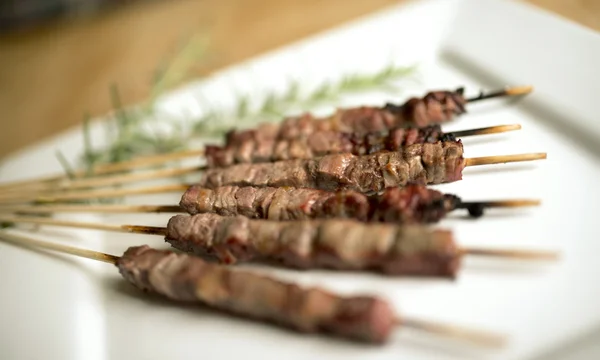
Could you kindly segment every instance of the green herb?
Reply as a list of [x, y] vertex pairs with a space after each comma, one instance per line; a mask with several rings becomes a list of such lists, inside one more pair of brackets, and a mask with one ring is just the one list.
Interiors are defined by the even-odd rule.
[[199, 59], [205, 57], [208, 46], [208, 39], [201, 35], [196, 35], [185, 41], [174, 57], [167, 61], [167, 65], [160, 66], [155, 73], [149, 98], [142, 106], [146, 113], [151, 113], [156, 100], [167, 90], [180, 83], [186, 79], [193, 69], [198, 63]]
[[106, 120], [106, 126], [107, 146], [100, 149], [93, 149], [89, 127], [89, 118], [85, 116], [83, 125], [84, 151], [80, 160], [87, 172], [91, 173], [96, 165], [104, 163], [111, 163], [125, 161], [137, 156], [164, 153], [175, 151], [185, 147], [185, 138], [182, 138], [178, 124], [170, 124], [172, 131], [167, 134], [152, 133], [150, 123], [154, 120], [153, 113], [156, 100], [167, 90], [179, 84], [184, 80], [206, 51], [207, 40], [199, 35], [187, 40], [174, 57], [163, 63], [155, 73], [152, 81], [152, 85], [148, 99], [138, 106], [128, 108], [124, 107], [117, 84], [112, 84], [110, 88], [110, 97], [113, 109], [112, 118]]
[[75, 177], [75, 173], [71, 165], [66, 158], [63, 153], [59, 150], [57, 150], [55, 154], [55, 155], [63, 168], [63, 169], [69, 178], [72, 179]]
[[[199, 137], [215, 138], [222, 136], [233, 127], [246, 127], [254, 125], [259, 122], [280, 120], [294, 111], [310, 111], [325, 105], [336, 105], [345, 95], [375, 91], [396, 93], [400, 90], [394, 86], [394, 81], [411, 76], [416, 71], [415, 67], [401, 67], [392, 64], [374, 73], [368, 74], [348, 74], [335, 81], [324, 82], [311, 90], [302, 89], [301, 83], [296, 80], [290, 81], [284, 92], [268, 92], [260, 96], [239, 95], [233, 108], [225, 109], [207, 105], [202, 116], [192, 121], [190, 129], [186, 130], [180, 123], [168, 123], [169, 131], [153, 131], [152, 123], [156, 121], [157, 116], [154, 111], [156, 101], [164, 92], [185, 80], [191, 71], [207, 53], [207, 40], [201, 36], [195, 36], [188, 40], [177, 54], [158, 68], [152, 80], [152, 86], [148, 100], [137, 106], [128, 108], [123, 107], [119, 89], [115, 83], [110, 89], [111, 100], [114, 110], [112, 119], [107, 120], [106, 132], [108, 145], [100, 149], [92, 149], [88, 117], [84, 118], [83, 134], [85, 146], [81, 161], [89, 173], [98, 164], [124, 161], [137, 156], [165, 153], [183, 149], [193, 139]], [[72, 172], [70, 166], [62, 158], [63, 168]]]
[[372, 74], [354, 74], [346, 75], [334, 82], [324, 82], [306, 94], [302, 93], [300, 83], [296, 81], [290, 81], [286, 90], [280, 94], [272, 92], [265, 95], [261, 103], [252, 111], [250, 105], [250, 99], [246, 96], [240, 96], [234, 106], [235, 110], [231, 112], [221, 109], [209, 109], [203, 117], [197, 120], [192, 131], [197, 135], [208, 137], [222, 136], [234, 126], [241, 127], [252, 126], [258, 122], [279, 120], [293, 111], [309, 111], [324, 105], [334, 105], [347, 95], [372, 91], [382, 91], [390, 93], [398, 93], [400, 89], [394, 86], [393, 82], [411, 75], [416, 71], [416, 67], [400, 67], [392, 64], [379, 71]]
[[83, 126], [84, 148], [83, 160], [86, 167], [86, 173], [91, 174], [92, 170], [96, 163], [100, 160], [101, 156], [99, 153], [93, 151], [93, 147], [90, 129], [90, 118], [89, 114], [84, 115]]

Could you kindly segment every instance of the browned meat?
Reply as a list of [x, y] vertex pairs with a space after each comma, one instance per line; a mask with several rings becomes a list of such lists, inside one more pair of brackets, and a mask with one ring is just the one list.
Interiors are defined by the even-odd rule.
[[214, 213], [224, 216], [242, 215], [250, 218], [276, 220], [300, 220], [330, 218], [346, 218], [364, 221], [389, 222], [399, 224], [422, 223], [432, 223], [440, 220], [460, 203], [460, 198], [418, 185], [410, 185], [404, 188], [386, 188], [382, 194], [368, 196], [351, 190], [331, 191], [302, 188], [243, 187], [227, 186], [208, 189], [195, 185], [184, 192], [179, 205], [190, 214], [205, 213]]
[[180, 206], [191, 214], [202, 213], [215, 213], [225, 216], [242, 215], [251, 218], [259, 218], [275, 220], [294, 220], [330, 217], [344, 217], [353, 218], [365, 221], [368, 219], [370, 205], [369, 200], [365, 195], [354, 191], [345, 191], [331, 192], [322, 190], [303, 188], [242, 187], [232, 186], [218, 187], [214, 189], [208, 189], [195, 185], [185, 192], [180, 202]]
[[398, 151], [407, 146], [423, 143], [435, 143], [439, 141], [456, 141], [452, 133], [444, 134], [439, 125], [432, 125], [424, 128], [396, 128], [386, 132], [371, 132], [363, 135], [333, 131], [319, 131], [306, 136], [293, 139], [259, 139], [249, 136], [244, 140], [221, 147], [217, 146], [208, 146], [205, 152], [205, 156], [208, 167], [224, 167], [239, 163], [255, 163], [297, 159], [309, 159], [332, 154], [349, 153], [356, 155], [370, 154], [385, 150], [390, 151]]
[[214, 214], [198, 214], [193, 216], [185, 215], [178, 215], [171, 218], [168, 223], [166, 241], [177, 249], [205, 256], [214, 256], [223, 263], [231, 264], [242, 261], [260, 260], [280, 263], [286, 266], [297, 268], [329, 268], [341, 270], [371, 270], [393, 275], [432, 276], [454, 278], [460, 265], [461, 253], [452, 236], [451, 232], [443, 230], [432, 230], [418, 226], [402, 226], [386, 224], [370, 224], [347, 220], [301, 221], [284, 221], [252, 220], [242, 216], [224, 217]]
[[386, 222], [400, 224], [433, 223], [440, 221], [449, 212], [455, 209], [461, 202], [460, 198], [451, 194], [444, 194], [438, 191], [423, 186], [415, 185], [411, 185], [404, 188], [388, 188], [382, 194], [371, 197], [369, 217], [369, 221]]
[[385, 131], [391, 129], [410, 125], [418, 127], [423, 127], [452, 120], [456, 116], [466, 112], [465, 108], [466, 100], [463, 95], [463, 88], [453, 91], [431, 91], [422, 98], [412, 98], [402, 105], [388, 104], [384, 107], [362, 107], [347, 109], [339, 109], [334, 115], [324, 118], [317, 118], [309, 114], [288, 118], [279, 124], [266, 123], [260, 125], [258, 129], [231, 131], [226, 138], [227, 145], [239, 143], [249, 138], [254, 138], [258, 141], [270, 139], [276, 140], [291, 139], [307, 136], [320, 131], [337, 131], [351, 133], [364, 133], [376, 131]]
[[208, 263], [196, 257], [164, 250], [156, 250], [146, 246], [130, 247], [116, 264], [125, 279], [141, 290], [155, 292], [174, 300], [189, 302], [198, 302], [221, 310], [291, 328], [301, 332], [327, 332], [350, 339], [373, 343], [382, 343], [386, 341], [393, 330], [395, 315], [390, 305], [384, 300], [369, 296], [342, 297], [319, 288], [302, 288], [297, 285], [246, 271], [242, 271], [220, 265]]
[[446, 141], [432, 144], [428, 143], [411, 145], [398, 152], [380, 152], [368, 155], [358, 156], [347, 153], [323, 156], [319, 158], [281, 161], [270, 163], [240, 164], [225, 168], [212, 168], [207, 170], [199, 185], [208, 188], [213, 188], [229, 185], [239, 186], [312, 188], [327, 190], [352, 190], [364, 193], [380, 192], [389, 187], [405, 186], [409, 184], [436, 184], [461, 180], [464, 166], [463, 147], [461, 141]]

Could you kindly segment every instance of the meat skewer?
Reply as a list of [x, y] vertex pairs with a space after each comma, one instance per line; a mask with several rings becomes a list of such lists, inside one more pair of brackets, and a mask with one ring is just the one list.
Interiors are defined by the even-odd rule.
[[[362, 156], [347, 154], [330, 155], [319, 159], [286, 161], [258, 164], [242, 164], [222, 169], [209, 169], [198, 186], [212, 189], [224, 186], [287, 187], [310, 188], [326, 190], [351, 190], [369, 194], [380, 192], [389, 187], [402, 187], [411, 184], [437, 184], [461, 180], [463, 167], [512, 162], [530, 161], [547, 158], [545, 153], [522, 154], [473, 158], [462, 158], [462, 146], [446, 146], [439, 144], [427, 144], [416, 148], [411, 147], [401, 153], [388, 152]], [[26, 195], [0, 200], [0, 205], [9, 206], [26, 203], [43, 204], [90, 199], [115, 198], [132, 195], [153, 194], [187, 190], [190, 185], [186, 184], [169, 185], [134, 188], [89, 190]]]
[[[207, 167], [231, 165], [225, 161], [241, 162], [244, 158], [246, 162], [257, 162], [272, 161], [284, 159], [281, 150], [285, 150], [286, 157], [303, 158], [310, 158], [331, 153], [348, 152], [359, 154], [366, 150], [370, 153], [382, 147], [388, 150], [397, 150], [409, 144], [427, 142], [435, 142], [442, 139], [453, 139], [460, 137], [487, 134], [493, 134], [520, 129], [520, 125], [504, 125], [498, 126], [466, 130], [450, 133], [442, 133], [439, 126], [433, 126], [426, 129], [400, 129], [391, 131], [388, 135], [378, 133], [364, 136], [362, 140], [355, 136], [341, 133], [335, 133], [315, 134], [316, 139], [291, 141], [287, 144], [272, 146], [270, 150], [274, 153], [278, 150], [279, 157], [266, 157], [259, 152], [254, 153], [252, 147], [244, 144], [239, 144], [238, 148], [247, 153], [256, 154], [242, 158], [233, 156], [237, 150], [231, 147], [206, 146], [206, 153]], [[174, 177], [202, 171], [206, 166], [192, 166], [190, 167], [160, 169], [153, 171], [119, 174], [115, 176], [95, 176], [65, 180], [61, 182], [43, 183], [27, 188], [27, 194], [53, 191], [62, 191], [114, 185], [163, 178]], [[23, 188], [18, 188], [11, 191], [0, 192], [0, 201], [22, 197]], [[324, 144], [327, 148], [323, 152]], [[261, 148], [266, 148], [264, 143]]]
[[436, 190], [418, 185], [410, 185], [404, 188], [386, 188], [383, 193], [369, 196], [355, 191], [331, 191], [312, 189], [258, 187], [247, 187], [227, 186], [208, 189], [193, 185], [185, 192], [180, 201], [180, 206], [190, 214], [205, 213], [215, 213], [225, 216], [242, 215], [251, 218], [275, 220], [301, 220], [327, 218], [348, 218], [362, 221], [389, 222], [400, 224], [421, 223], [432, 223], [440, 221], [449, 212], [456, 209], [467, 209], [472, 217], [481, 217], [486, 207], [518, 207], [539, 205], [539, 200], [509, 200], [466, 202], [452, 194], [444, 194]]
[[367, 194], [380, 192], [389, 187], [405, 186], [412, 183], [421, 184], [439, 184], [462, 180], [462, 172], [465, 167], [499, 163], [529, 161], [547, 158], [545, 153], [539, 153], [470, 158], [463, 158], [463, 147], [461, 141], [446, 141], [433, 144], [417, 144], [409, 146], [398, 152], [379, 152], [374, 154], [359, 156], [345, 153], [325, 156], [313, 159], [279, 161], [271, 163], [245, 164], [234, 165], [226, 168], [207, 169], [198, 185], [208, 188], [213, 188], [230, 185], [234, 186], [283, 187], [312, 188], [327, 190], [352, 190]]
[[356, 155], [370, 154], [384, 150], [391, 151], [398, 151], [413, 144], [434, 143], [441, 141], [456, 141], [457, 137], [498, 133], [520, 129], [520, 125], [505, 125], [446, 133], [442, 131], [441, 126], [436, 124], [421, 128], [397, 128], [386, 131], [370, 132], [365, 134], [338, 132], [340, 131], [322, 131], [306, 136], [295, 139], [262, 139], [250, 138], [225, 146], [207, 145], [205, 153], [207, 167], [225, 167], [241, 163], [257, 163], [296, 159], [310, 159], [332, 154], [349, 153]]
[[416, 223], [431, 223], [439, 221], [450, 211], [457, 209], [466, 209], [472, 217], [481, 217], [487, 208], [502, 208], [532, 206], [538, 206], [541, 201], [524, 199], [467, 202], [452, 194], [444, 194], [436, 190], [416, 185], [411, 185], [404, 188], [389, 188], [379, 195], [368, 196], [354, 191], [339, 191], [333, 192], [315, 189], [238, 187], [228, 186], [213, 189], [206, 189], [193, 185], [185, 192], [181, 199], [180, 206], [172, 205], [44, 205], [0, 207], [0, 213], [31, 214], [41, 215], [57, 212], [126, 213], [214, 213], [224, 216], [242, 215], [250, 218], [276, 220], [299, 220], [333, 218], [347, 218], [364, 221], [390, 222], [399, 224]]
[[231, 130], [226, 137], [226, 145], [238, 143], [250, 138], [259, 143], [266, 140], [294, 139], [312, 134], [321, 131], [336, 131], [361, 134], [376, 131], [386, 131], [394, 128], [409, 126], [424, 127], [449, 121], [466, 112], [465, 105], [469, 102], [473, 102], [500, 96], [516, 96], [528, 94], [534, 89], [530, 86], [519, 86], [505, 89], [501, 91], [496, 91], [488, 95], [482, 94], [469, 100], [464, 97], [464, 89], [460, 88], [454, 91], [433, 91], [428, 93], [422, 98], [411, 98], [402, 105], [387, 104], [383, 107], [362, 107], [346, 109], [340, 109], [330, 116], [323, 118], [317, 118], [309, 114], [289, 118], [277, 123], [261, 123], [255, 129], [245, 130]]
[[504, 345], [506, 338], [498, 334], [415, 319], [399, 318], [388, 301], [382, 298], [369, 295], [342, 296], [319, 287], [303, 287], [268, 276], [207, 262], [197, 257], [165, 250], [156, 250], [145, 245], [128, 248], [121, 257], [90, 250], [82, 249], [2, 232], [0, 239], [15, 245], [49, 250], [104, 262], [115, 265], [125, 280], [141, 290], [157, 293], [172, 300], [187, 303], [198, 303], [247, 318], [266, 321], [274, 325], [282, 326], [303, 333], [326, 333], [350, 340], [374, 344], [382, 344], [388, 341], [396, 326], [403, 326], [468, 342], [476, 345], [495, 348]]
[[522, 259], [554, 260], [558, 255], [554, 252], [519, 250], [506, 250], [459, 248], [449, 230], [434, 230], [421, 226], [403, 226], [333, 219], [320, 221], [284, 221], [252, 220], [242, 216], [224, 217], [214, 214], [198, 214], [194, 215], [177, 215], [171, 218], [166, 227], [127, 225], [113, 225], [98, 223], [87, 223], [31, 217], [0, 217], [1, 222], [16, 224], [25, 223], [146, 234], [164, 235], [167, 242], [177, 249], [207, 257], [213, 257], [225, 264], [252, 261], [260, 261], [278, 264], [296, 269], [323, 268], [358, 271], [363, 270], [379, 272], [387, 275], [408, 276], [428, 276], [455, 279], [464, 255], [495, 256]]
[[[418, 144], [412, 145], [399, 152], [381, 152], [369, 155], [357, 156], [350, 154], [329, 155], [314, 159], [280, 161], [272, 163], [240, 164], [225, 168], [215, 168], [206, 170], [204, 178], [198, 184], [203, 187], [212, 188], [229, 185], [240, 186], [313, 188], [327, 190], [353, 190], [368, 194], [382, 191], [389, 187], [405, 186], [411, 184], [437, 184], [461, 180], [464, 167], [513, 162], [532, 161], [546, 158], [546, 153], [537, 153], [468, 158], [462, 158], [463, 149], [461, 141], [447, 141], [433, 144]], [[12, 205], [30, 202], [43, 203], [141, 194], [166, 192], [179, 189], [186, 190], [187, 186], [178, 184], [138, 189], [107, 189], [64, 192], [53, 192], [42, 194], [33, 193], [0, 200], [0, 205]]]

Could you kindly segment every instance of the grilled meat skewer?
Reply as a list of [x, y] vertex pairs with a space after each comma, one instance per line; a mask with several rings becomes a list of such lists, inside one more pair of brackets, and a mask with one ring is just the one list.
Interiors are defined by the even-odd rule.
[[[240, 164], [225, 168], [214, 168], [206, 170], [205, 175], [197, 184], [202, 187], [213, 188], [230, 185], [235, 186], [282, 187], [313, 188], [327, 190], [352, 190], [368, 194], [380, 192], [389, 187], [405, 186], [411, 184], [436, 184], [461, 180], [464, 167], [545, 159], [546, 153], [536, 153], [470, 158], [462, 158], [462, 145], [460, 141], [431, 144], [418, 144], [410, 146], [400, 152], [382, 152], [370, 155], [358, 156], [347, 154], [330, 155], [315, 159], [282, 161], [272, 163]], [[95, 199], [154, 193], [165, 193], [180, 189], [184, 191], [189, 188], [190, 184], [177, 184], [173, 185], [156, 186], [145, 188], [134, 188], [89, 190], [25, 194], [21, 196], [0, 200], [0, 206], [13, 206], [19, 204], [46, 204], [85, 199]]]
[[[546, 158], [546, 153], [535, 153], [469, 158], [462, 158], [462, 143], [458, 141], [432, 144], [419, 144], [413, 145], [400, 152], [382, 152], [370, 155], [358, 156], [347, 154], [330, 155], [315, 159], [282, 161], [273, 163], [241, 164], [225, 168], [208, 169], [205, 175], [198, 185], [202, 187], [213, 188], [230, 185], [235, 186], [284, 187], [313, 188], [327, 190], [353, 190], [368, 194], [380, 192], [389, 187], [405, 186], [411, 184], [436, 184], [461, 180], [463, 167], [513, 162], [532, 161]], [[32, 194], [1, 200], [0, 205], [9, 206], [20, 204], [46, 204], [85, 199], [94, 199], [153, 193], [170, 192], [177, 189], [186, 190], [190, 187], [189, 183], [176, 185], [156, 186], [147, 188], [119, 189], [88, 191], [57, 192], [45, 194]]]
[[289, 221], [252, 220], [243, 216], [225, 217], [214, 214], [178, 215], [171, 218], [166, 227], [159, 227], [132, 225], [114, 225], [102, 223], [87, 223], [32, 217], [0, 217], [0, 222], [14, 224], [26, 223], [145, 234], [164, 235], [167, 242], [177, 249], [213, 258], [227, 264], [249, 261], [263, 261], [300, 269], [315, 268], [327, 268], [340, 270], [373, 271], [391, 275], [414, 276], [432, 276], [451, 279], [455, 278], [463, 255], [468, 254], [523, 259], [554, 260], [558, 256], [553, 252], [467, 248], [459, 248], [449, 230], [434, 230], [422, 226], [408, 225], [404, 226], [376, 223], [365, 223], [344, 219]]
[[303, 221], [284, 221], [252, 220], [242, 216], [224, 217], [214, 214], [176, 215], [170, 219], [166, 228], [165, 240], [177, 249], [203, 256], [215, 256], [221, 263], [231, 264], [250, 261], [263, 261], [279, 263], [288, 267], [304, 269], [315, 268], [330, 268], [338, 270], [370, 270], [391, 275], [416, 276], [433, 276], [454, 279], [458, 273], [462, 253], [449, 231], [441, 230], [432, 230], [418, 226], [410, 226], [404, 227], [386, 224], [367, 224], [349, 220]]
[[342, 296], [318, 287], [301, 287], [295, 284], [252, 272], [205, 262], [199, 258], [185, 254], [153, 249], [147, 246], [129, 247], [121, 257], [0, 232], [0, 239], [17, 245], [46, 249], [100, 261], [116, 265], [124, 279], [141, 290], [160, 294], [172, 300], [188, 303], [200, 303], [216, 309], [252, 319], [261, 320], [303, 333], [327, 333], [350, 340], [375, 344], [382, 344], [388, 341], [396, 326], [405, 326], [465, 341], [482, 346], [497, 347], [504, 343], [504, 337], [495, 334], [408, 318], [399, 318], [387, 300], [369, 295]]
[[454, 91], [431, 91], [422, 98], [413, 97], [401, 105], [387, 104], [383, 107], [362, 107], [346, 109], [340, 109], [331, 116], [323, 118], [318, 118], [308, 114], [288, 118], [279, 123], [262, 123], [257, 128], [248, 130], [231, 130], [226, 137], [226, 145], [238, 143], [252, 137], [258, 143], [268, 140], [294, 139], [312, 134], [321, 131], [336, 131], [362, 134], [375, 131], [386, 131], [394, 128], [408, 126], [423, 127], [449, 121], [466, 112], [465, 105], [470, 101], [477, 101], [491, 97], [521, 95], [526, 94], [532, 91], [532, 87], [528, 86], [509, 88], [500, 92], [494, 92], [490, 97], [483, 94], [470, 100], [464, 97], [464, 88], [460, 88]]
[[463, 158], [463, 146], [461, 140], [419, 144], [414, 144], [396, 152], [383, 151], [368, 155], [358, 156], [347, 153], [323, 156], [319, 158], [281, 161], [271, 163], [239, 164], [224, 168], [208, 168], [197, 185], [208, 188], [213, 188], [229, 185], [235, 186], [284, 187], [311, 188], [327, 190], [354, 190], [366, 194], [380, 192], [389, 187], [405, 186], [409, 184], [437, 184], [462, 180], [462, 170], [467, 166], [481, 165], [502, 162], [527, 161], [546, 158], [546, 154], [526, 154], [467, 159]]
[[326, 268], [338, 270], [371, 271], [398, 276], [428, 276], [452, 279], [456, 278], [464, 254], [525, 257], [545, 260], [557, 258], [555, 253], [460, 248], [454, 239], [451, 231], [411, 225], [402, 226], [376, 223], [363, 223], [351, 220], [330, 219], [318, 221], [284, 221], [252, 220], [242, 216], [224, 217], [214, 214], [191, 215], [176, 215], [170, 219], [166, 228], [160, 228], [124, 225], [124, 229], [134, 232], [164, 234], [167, 242], [177, 249], [203, 256], [215, 257], [218, 261], [228, 264], [251, 261], [260, 261], [280, 264], [287, 267], [302, 269], [315, 268]]
[[348, 218], [364, 221], [371, 221], [401, 223], [430, 223], [439, 221], [446, 213], [455, 209], [466, 209], [473, 218], [483, 216], [486, 208], [510, 208], [540, 205], [540, 200], [503, 200], [466, 202], [451, 194], [443, 194], [423, 186], [411, 185], [403, 189], [397, 188], [388, 188], [382, 194], [369, 197], [353, 191], [330, 192], [316, 189], [234, 187], [226, 186], [212, 190], [200, 188], [194, 185], [187, 190], [179, 205], [96, 205], [92, 204], [38, 205], [28, 205], [0, 207], [0, 214], [5, 213], [40, 216], [57, 212], [112, 213], [216, 213], [223, 216], [243, 215], [252, 218], [260, 218], [272, 220], [299, 220], [333, 218]]
[[396, 128], [386, 132], [372, 132], [364, 134], [339, 132], [340, 131], [319, 131], [307, 136], [299, 137], [295, 139], [263, 139], [259, 141], [254, 137], [250, 137], [225, 146], [207, 145], [205, 151], [207, 167], [225, 167], [235, 164], [269, 162], [296, 159], [309, 159], [332, 154], [349, 153], [356, 155], [370, 154], [384, 150], [391, 151], [398, 151], [407, 146], [425, 143], [435, 143], [439, 141], [456, 141], [457, 137], [479, 134], [494, 133], [520, 129], [520, 125], [507, 125], [476, 129], [452, 133], [443, 133], [440, 125], [432, 125], [422, 128]]
[[204, 213], [214, 213], [224, 216], [242, 215], [250, 218], [276, 220], [300, 220], [330, 218], [348, 218], [362, 221], [389, 222], [401, 224], [438, 222], [449, 212], [458, 208], [466, 208], [473, 217], [481, 216], [486, 206], [514, 206], [537, 205], [537, 201], [518, 200], [498, 202], [465, 202], [455, 195], [447, 194], [419, 185], [410, 185], [404, 188], [387, 188], [380, 194], [369, 196], [352, 190], [331, 191], [303, 188], [243, 187], [227, 186], [208, 189], [193, 185], [185, 192], [180, 201], [181, 208], [191, 214]]

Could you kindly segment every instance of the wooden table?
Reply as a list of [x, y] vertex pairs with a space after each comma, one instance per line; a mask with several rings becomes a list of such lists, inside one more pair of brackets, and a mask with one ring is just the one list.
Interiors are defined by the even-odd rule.
[[[138, 101], [147, 95], [152, 74], [167, 54], [172, 53], [183, 36], [206, 29], [211, 33], [212, 50], [217, 54], [215, 61], [193, 75], [200, 75], [215, 70], [344, 22], [402, 1], [395, 0], [180, 0], [130, 4], [116, 11], [89, 18], [63, 21], [25, 33], [11, 34], [0, 39], [0, 105], [3, 129], [0, 133], [0, 158], [25, 146], [78, 123], [86, 111], [93, 115], [104, 113], [110, 109], [108, 89], [112, 83], [118, 84], [123, 100], [128, 103]], [[600, 30], [600, 0], [524, 0], [552, 11], [596, 30]]]

